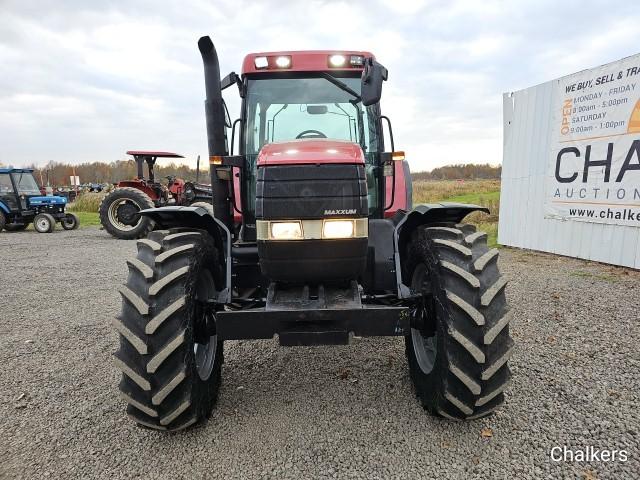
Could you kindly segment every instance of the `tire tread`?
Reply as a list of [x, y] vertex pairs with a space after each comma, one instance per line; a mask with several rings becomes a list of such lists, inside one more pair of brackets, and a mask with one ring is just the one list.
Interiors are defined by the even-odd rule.
[[[426, 375], [417, 364], [410, 336], [406, 342], [412, 380], [423, 406], [434, 414], [449, 419], [475, 419], [491, 414], [502, 402], [511, 377], [507, 363], [514, 350], [513, 343], [509, 334], [509, 324], [513, 316], [506, 303], [505, 289], [507, 282], [500, 274], [497, 267], [498, 251], [487, 247], [487, 235], [471, 226], [460, 224], [440, 224], [436, 227], [422, 227], [414, 235], [407, 253], [407, 260], [403, 265], [403, 278], [411, 278], [411, 269], [421, 261], [431, 268], [431, 283], [439, 310], [440, 323], [444, 318], [443, 328], [438, 330], [443, 337], [444, 352], [438, 352], [441, 364]], [[433, 388], [435, 384], [438, 392], [429, 392], [426, 386]]]
[[147, 238], [138, 240], [138, 253], [136, 259], [128, 262], [129, 276], [125, 285], [120, 288], [123, 309], [113, 325], [120, 336], [120, 348], [114, 355], [114, 363], [123, 372], [120, 388], [130, 418], [143, 427], [166, 431], [181, 430], [206, 419], [214, 405], [219, 390], [223, 344], [219, 341], [213, 370], [208, 380], [201, 380], [197, 374], [193, 354], [192, 301], [190, 295], [195, 294], [195, 273], [196, 265], [207, 265], [209, 269], [219, 258], [212, 239], [206, 232], [198, 230], [187, 231], [175, 229], [151, 231]]

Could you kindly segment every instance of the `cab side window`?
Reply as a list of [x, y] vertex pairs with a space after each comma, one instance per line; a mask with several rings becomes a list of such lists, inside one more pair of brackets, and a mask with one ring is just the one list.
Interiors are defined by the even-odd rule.
[[9, 174], [0, 174], [0, 194], [14, 193], [13, 187]]

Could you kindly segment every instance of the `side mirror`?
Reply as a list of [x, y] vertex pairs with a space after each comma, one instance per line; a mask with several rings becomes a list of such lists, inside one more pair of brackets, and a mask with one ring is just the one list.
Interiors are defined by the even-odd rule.
[[224, 90], [232, 85], [237, 85], [241, 98], [242, 96], [242, 81], [239, 75], [238, 76], [235, 72], [231, 72], [221, 80], [221, 90]]
[[364, 67], [361, 79], [361, 98], [364, 106], [370, 106], [380, 101], [383, 81], [387, 80], [388, 76], [388, 72], [386, 68], [372, 58], [367, 58], [365, 61]]

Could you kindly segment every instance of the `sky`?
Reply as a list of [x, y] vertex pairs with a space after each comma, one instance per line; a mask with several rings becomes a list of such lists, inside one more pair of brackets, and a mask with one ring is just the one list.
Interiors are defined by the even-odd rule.
[[[207, 156], [203, 106], [204, 88], [197, 38], [210, 34], [219, 53], [222, 76], [231, 71], [239, 72], [244, 54], [257, 51], [320, 49], [370, 50], [390, 72], [383, 89], [382, 112], [391, 118], [397, 150], [404, 150], [413, 171], [429, 170], [450, 163], [500, 163], [502, 159], [502, 95], [639, 52], [637, 26], [640, 19], [640, 3], [631, 0], [621, 1], [366, 0], [334, 1], [244, 0], [139, 0], [117, 1], [59, 0], [0, 0], [0, 163], [22, 166], [53, 161], [77, 163], [123, 159], [129, 149], [166, 150], [181, 153], [193, 167], [197, 155]], [[225, 93], [233, 119], [240, 113], [236, 91]]]

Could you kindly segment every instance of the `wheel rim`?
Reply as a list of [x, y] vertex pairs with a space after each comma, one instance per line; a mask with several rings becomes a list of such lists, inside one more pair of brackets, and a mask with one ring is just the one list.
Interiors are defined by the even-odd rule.
[[115, 199], [109, 206], [108, 211], [108, 217], [109, 221], [113, 226], [119, 230], [124, 231], [130, 231], [138, 227], [142, 221], [142, 217], [139, 216], [138, 221], [133, 225], [128, 224], [118, 217], [118, 209], [122, 206], [128, 204], [132, 204], [139, 212], [141, 209], [140, 205], [135, 201], [131, 199], [125, 198]]
[[[424, 374], [428, 374], [433, 370], [437, 353], [437, 330], [434, 329], [434, 334], [430, 336], [425, 336], [422, 330], [411, 328], [411, 337], [413, 349], [418, 365]], [[424, 294], [427, 288], [428, 274], [427, 267], [423, 264], [419, 264], [414, 271], [411, 283], [411, 288], [415, 293], [419, 292]], [[424, 306], [419, 306], [413, 313], [414, 317], [418, 315], [424, 316], [428, 315]]]
[[[209, 337], [207, 343], [200, 343], [194, 340], [194, 352], [196, 367], [199, 377], [203, 380], [207, 380], [210, 376], [214, 368], [217, 349], [217, 334]], [[203, 269], [198, 278], [196, 285], [196, 300], [202, 302], [215, 298], [216, 292], [212, 274], [209, 270]], [[199, 322], [201, 326], [205, 322]]]
[[39, 218], [37, 222], [37, 226], [39, 231], [45, 231], [49, 229], [49, 223], [47, 219], [45, 218]]
[[73, 227], [75, 223], [75, 221], [73, 217], [64, 217], [62, 221], [63, 225], [67, 227]]

